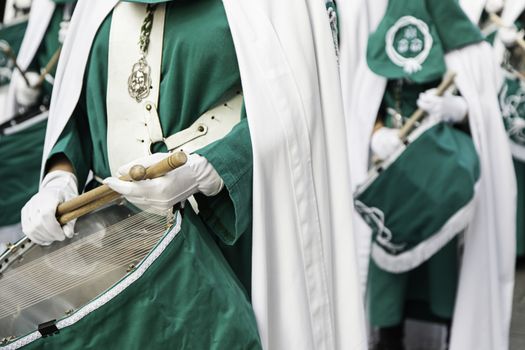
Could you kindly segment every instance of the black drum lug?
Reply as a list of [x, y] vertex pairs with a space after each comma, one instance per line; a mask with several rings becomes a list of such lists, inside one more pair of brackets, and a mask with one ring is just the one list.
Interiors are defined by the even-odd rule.
[[59, 330], [56, 325], [56, 320], [50, 320], [52, 321], [45, 322], [39, 325], [38, 328], [39, 333], [41, 334], [43, 338], [54, 335], [59, 333]]

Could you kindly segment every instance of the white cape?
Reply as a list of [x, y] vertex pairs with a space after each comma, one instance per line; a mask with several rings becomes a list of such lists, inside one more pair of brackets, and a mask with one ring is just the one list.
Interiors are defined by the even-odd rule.
[[[359, 288], [350, 215], [352, 204], [340, 86], [334, 48], [324, 1], [263, 1], [223, 0], [238, 57], [253, 147], [253, 279], [252, 284], [253, 304], [263, 345], [267, 349], [367, 349], [367, 344], [361, 293]], [[77, 5], [57, 70], [44, 151], [45, 160], [71, 115], [79, 98], [86, 64], [93, 39], [100, 24], [118, 1], [114, 0], [80, 0]]]
[[[450, 350], [463, 350], [467, 349], [486, 350], [508, 349], [508, 342], [511, 313], [514, 278], [516, 200], [516, 184], [511, 155], [497, 100], [498, 67], [491, 59], [491, 47], [485, 42], [454, 51], [446, 55], [447, 68], [457, 73], [456, 85], [467, 101], [469, 108], [469, 119], [472, 135], [481, 161], [481, 177], [478, 201], [473, 221], [466, 232], [460, 277], [452, 328]], [[355, 74], [349, 112], [346, 116], [349, 141], [352, 185], [357, 185], [366, 179], [368, 166], [370, 138], [386, 85], [386, 79], [369, 71], [364, 55]], [[355, 231], [358, 238], [359, 256], [369, 255], [370, 231]], [[385, 0], [383, 10], [387, 9]], [[376, 2], [377, 8], [382, 7]]]
[[488, 0], [459, 0], [459, 4], [465, 13], [473, 23], [477, 26], [478, 24], [486, 4]]
[[[33, 0], [29, 17], [29, 21], [17, 58], [17, 62], [21, 69], [26, 70], [33, 60], [43, 39], [55, 9], [55, 3], [50, 0]], [[25, 83], [19, 71], [15, 69], [12, 76], [5, 104], [4, 111], [0, 116], [0, 124], [15, 117], [17, 107], [15, 97], [16, 85]]]
[[502, 8], [508, 4], [513, 2], [516, 0], [459, 0], [459, 4], [463, 10], [472, 22], [477, 26], [480, 20], [484, 10], [489, 11], [494, 11], [494, 9]]
[[[352, 108], [358, 103], [366, 107], [371, 107], [375, 105], [373, 99], [358, 100], [358, 93], [363, 87], [361, 83], [376, 85], [380, 88], [384, 81], [379, 78], [375, 81], [365, 80], [360, 67], [366, 54], [368, 37], [375, 29], [383, 17], [387, 0], [375, 0], [372, 4], [367, 0], [337, 0], [337, 6], [340, 17], [340, 33], [339, 54], [341, 85], [345, 115], [346, 130], [348, 137], [348, 148], [351, 178], [352, 182], [352, 192], [354, 192], [357, 185], [365, 181], [368, 165], [360, 160], [368, 156], [368, 145], [360, 128], [356, 127], [355, 121], [360, 120], [360, 116], [352, 115]], [[366, 285], [370, 255], [372, 232], [369, 227], [357, 212], [353, 209], [353, 220], [354, 236], [356, 241], [358, 265], [362, 292], [366, 292]], [[368, 120], [362, 120], [365, 124]]]

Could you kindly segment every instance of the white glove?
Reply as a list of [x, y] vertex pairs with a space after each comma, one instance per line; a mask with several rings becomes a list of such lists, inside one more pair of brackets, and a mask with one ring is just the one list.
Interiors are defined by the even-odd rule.
[[[115, 191], [122, 194], [128, 201], [144, 209], [149, 207], [160, 210], [166, 210], [172, 208], [175, 204], [185, 200], [195, 193], [200, 192], [208, 196], [213, 196], [220, 192], [224, 184], [222, 179], [210, 163], [203, 157], [197, 154], [188, 155], [186, 164], [176, 169], [169, 172], [164, 176], [154, 179], [149, 179], [133, 182], [120, 180], [116, 177], [110, 177], [104, 180], [105, 184]], [[119, 168], [119, 176], [128, 174], [131, 167], [138, 164], [148, 167], [160, 161], [169, 155], [166, 153], [158, 153], [136, 160]]]
[[500, 39], [506, 47], [510, 47], [514, 46], [519, 39], [523, 38], [523, 31], [518, 31], [516, 27], [514, 26], [511, 26], [507, 27], [501, 27], [499, 30], [499, 37]]
[[501, 11], [504, 5], [503, 0], [487, 0], [485, 7], [486, 12], [491, 13], [497, 13]]
[[29, 107], [35, 105], [40, 97], [41, 91], [40, 87], [36, 88], [33, 88], [37, 83], [40, 77], [39, 73], [33, 72], [26, 72], [25, 75], [31, 85], [28, 87], [24, 80], [21, 80], [19, 84], [18, 83], [16, 87], [15, 94], [16, 100], [19, 105], [23, 107]]
[[78, 196], [77, 181], [75, 174], [65, 171], [58, 170], [48, 173], [43, 179], [40, 190], [26, 203], [21, 212], [21, 221], [23, 233], [34, 242], [41, 245], [48, 245], [55, 241], [63, 241], [66, 237], [71, 238], [74, 233], [74, 226], [76, 219], [61, 227], [55, 216], [58, 204]]
[[63, 44], [65, 40], [66, 36], [68, 32], [70, 21], [62, 21], [60, 24], [60, 28], [58, 34], [58, 39], [60, 44]]
[[371, 143], [371, 148], [373, 153], [381, 159], [383, 160], [387, 158], [397, 150], [402, 144], [401, 140], [399, 137], [399, 130], [385, 127], [382, 127], [372, 134]]
[[32, 0], [16, 0], [14, 3], [14, 5], [20, 9], [25, 9], [30, 8]]
[[468, 106], [464, 98], [460, 96], [456, 96], [448, 93], [442, 96], [437, 96], [435, 89], [431, 89], [419, 95], [417, 102], [418, 107], [422, 109], [429, 114], [430, 117], [446, 122], [454, 123], [461, 122], [467, 116]]

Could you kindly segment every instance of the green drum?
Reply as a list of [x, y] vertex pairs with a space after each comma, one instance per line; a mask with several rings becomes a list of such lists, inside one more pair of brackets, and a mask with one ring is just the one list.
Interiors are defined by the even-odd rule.
[[399, 273], [412, 270], [430, 258], [468, 225], [474, 213], [474, 200], [476, 192], [476, 185], [480, 177], [480, 164], [474, 144], [469, 135], [444, 123], [432, 124], [426, 123], [411, 134], [406, 145], [400, 149], [388, 159], [372, 168], [367, 181], [358, 188], [354, 197], [356, 209], [373, 230], [371, 256], [378, 266], [388, 272]]

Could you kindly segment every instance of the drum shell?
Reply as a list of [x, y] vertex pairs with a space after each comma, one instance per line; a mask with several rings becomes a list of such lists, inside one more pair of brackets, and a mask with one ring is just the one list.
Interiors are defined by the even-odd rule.
[[[372, 228], [374, 245], [379, 246], [385, 254], [395, 257], [416, 248], [423, 242], [442, 231], [451, 218], [472, 202], [475, 195], [475, 188], [480, 176], [480, 165], [476, 150], [471, 137], [465, 133], [443, 123], [440, 123], [431, 127], [410, 143], [402, 153], [395, 156], [395, 160], [387, 167], [380, 169], [378, 175], [365, 186], [361, 187], [356, 194], [356, 209]], [[459, 233], [468, 222], [468, 218], [462, 221], [461, 228], [452, 234]], [[419, 264], [430, 257], [427, 251], [420, 259]], [[447, 240], [441, 240], [440, 245], [446, 244], [453, 236], [449, 232]]]

